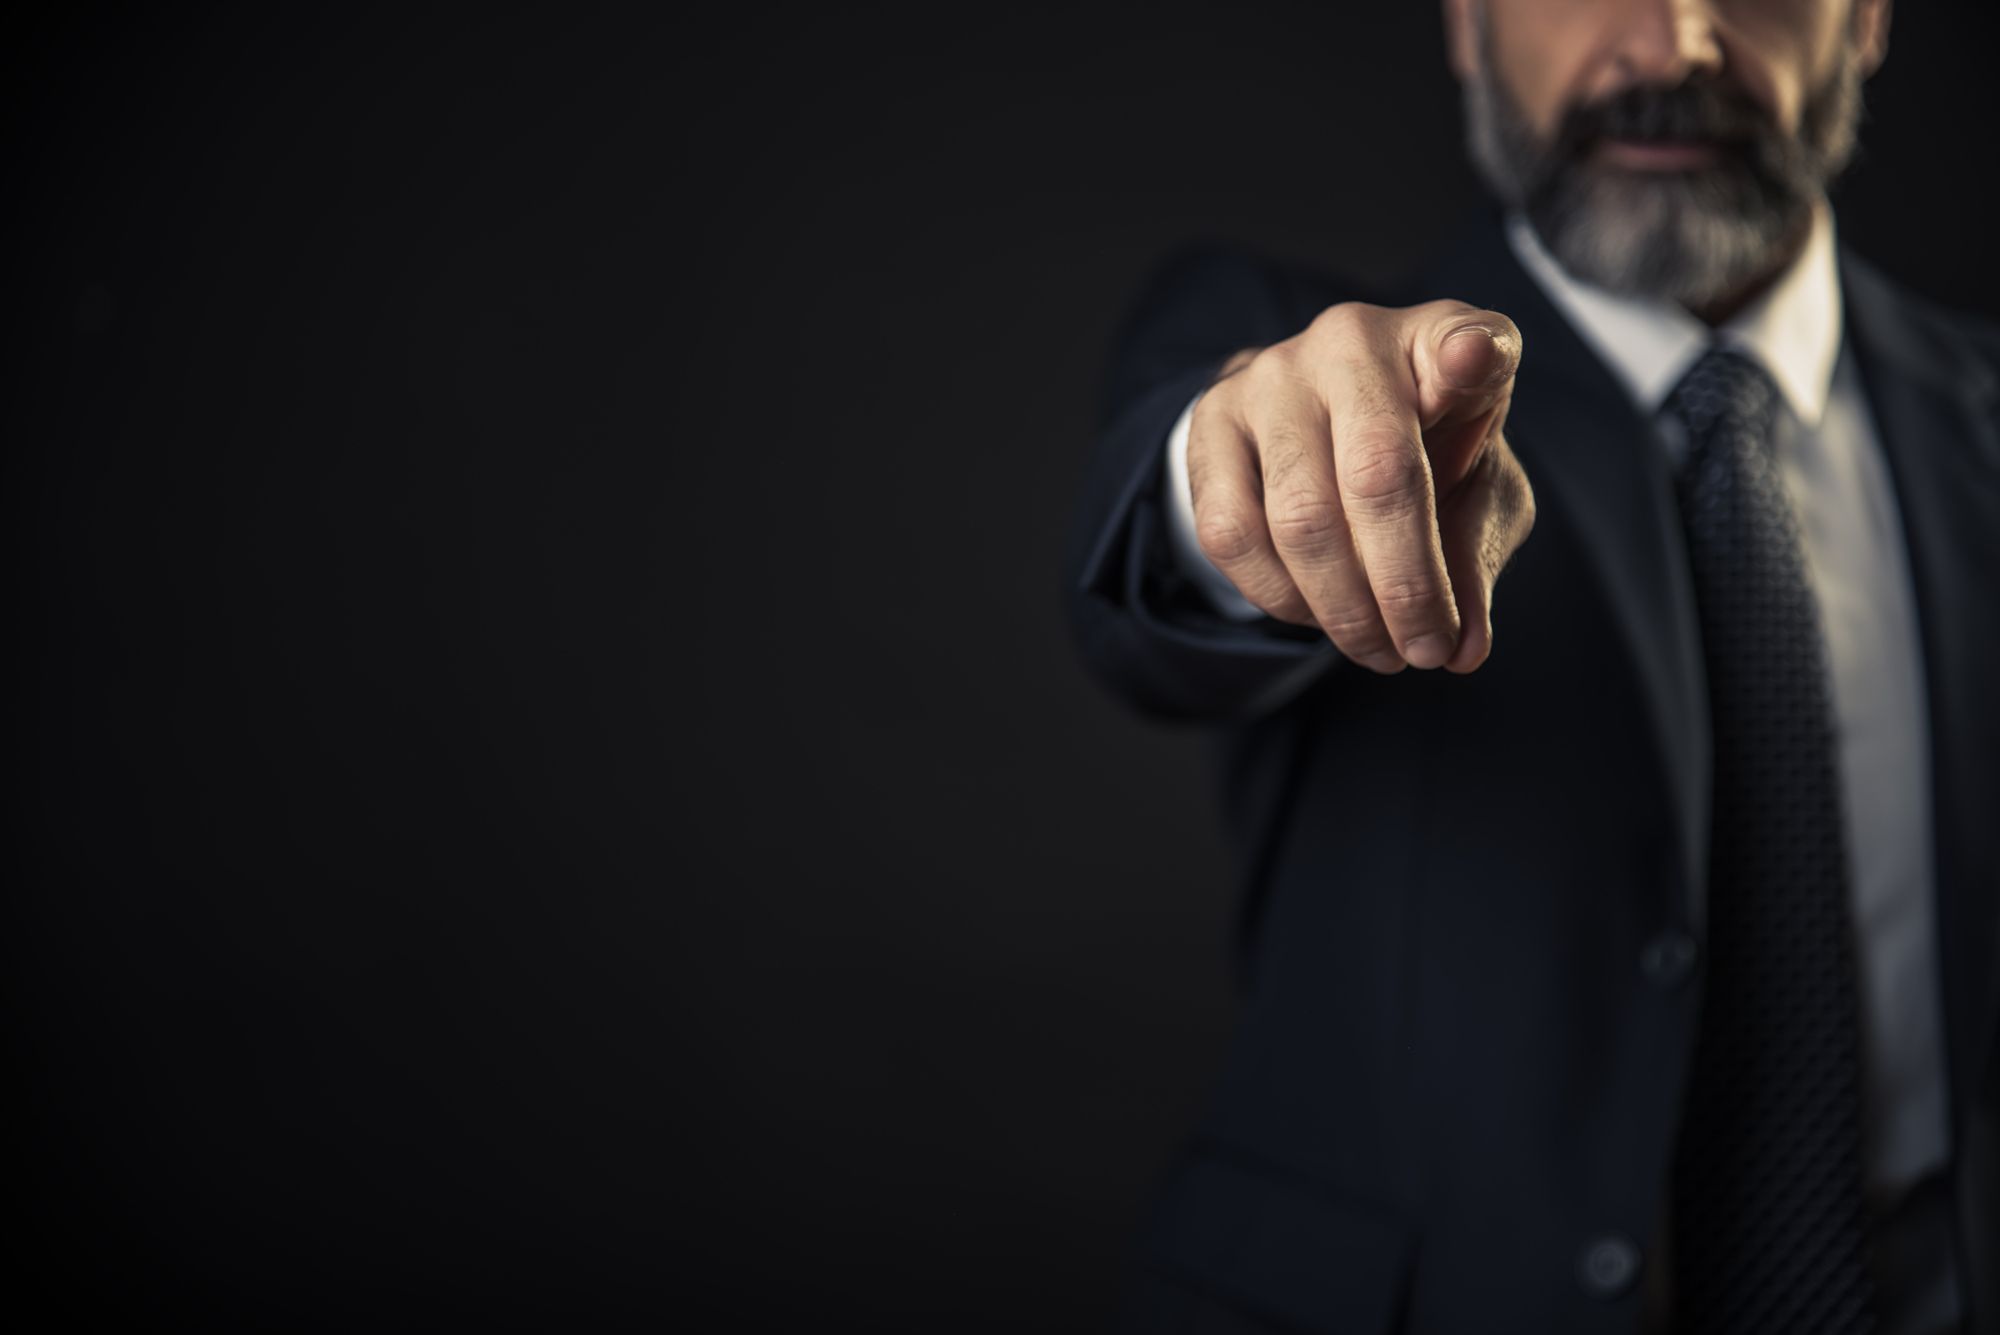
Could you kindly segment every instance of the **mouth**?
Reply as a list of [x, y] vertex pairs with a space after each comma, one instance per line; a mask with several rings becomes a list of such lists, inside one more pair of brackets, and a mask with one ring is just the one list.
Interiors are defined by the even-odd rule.
[[1715, 165], [1721, 156], [1721, 145], [1715, 140], [1644, 140], [1607, 137], [1599, 141], [1595, 156], [1607, 165], [1638, 172], [1680, 172], [1698, 170]]

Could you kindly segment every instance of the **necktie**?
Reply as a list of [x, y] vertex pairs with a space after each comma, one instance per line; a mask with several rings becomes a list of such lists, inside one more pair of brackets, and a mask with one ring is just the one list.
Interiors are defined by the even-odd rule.
[[1713, 733], [1713, 800], [1704, 994], [1672, 1184], [1675, 1325], [1688, 1335], [1801, 1331], [1827, 1335], [1874, 1330], [1874, 1301], [1865, 1260], [1858, 1007], [1830, 680], [1818, 609], [1770, 440], [1780, 404], [1776, 387], [1758, 363], [1717, 345], [1685, 376], [1668, 403], [1686, 427], [1689, 451], [1677, 484], [1704, 646]]

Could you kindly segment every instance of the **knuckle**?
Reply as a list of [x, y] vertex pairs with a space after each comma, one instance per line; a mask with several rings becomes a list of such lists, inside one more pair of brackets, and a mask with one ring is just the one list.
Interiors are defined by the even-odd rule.
[[1222, 385], [1234, 378], [1257, 359], [1268, 352], [1269, 348], [1261, 346], [1253, 346], [1239, 349], [1226, 358], [1218, 368], [1213, 384]]
[[1444, 590], [1433, 578], [1419, 575], [1385, 577], [1375, 588], [1378, 605], [1386, 616], [1402, 620], [1443, 611]]
[[1427, 482], [1427, 471], [1420, 454], [1409, 446], [1398, 431], [1375, 428], [1353, 439], [1341, 453], [1343, 488], [1356, 499], [1377, 509], [1413, 507], [1421, 502]]
[[1281, 345], [1268, 350], [1248, 365], [1238, 378], [1242, 382], [1244, 398], [1251, 412], [1280, 410], [1309, 391], [1298, 357], [1291, 348]]
[[1287, 498], [1275, 504], [1269, 513], [1269, 520], [1274, 540], [1281, 546], [1305, 548], [1323, 547], [1338, 536], [1344, 525], [1344, 514], [1338, 505], [1324, 498], [1307, 495]]
[[1199, 512], [1196, 517], [1196, 535], [1198, 546], [1211, 561], [1219, 565], [1235, 563], [1256, 554], [1260, 546], [1257, 533], [1244, 514], [1236, 508], [1216, 505]]
[[1381, 313], [1380, 308], [1365, 303], [1349, 301], [1335, 304], [1324, 309], [1315, 318], [1311, 327], [1313, 333], [1322, 338], [1338, 342], [1370, 338], [1374, 321]]
[[1229, 416], [1236, 390], [1233, 381], [1218, 381], [1206, 389], [1195, 402], [1189, 421], [1191, 449], [1194, 442], [1203, 439], [1212, 433], [1217, 424]]
[[1231, 380], [1240, 383], [1245, 393], [1254, 394], [1257, 387], [1267, 382], [1277, 367], [1287, 359], [1288, 353], [1284, 345], [1276, 345], [1261, 352], [1245, 364]]

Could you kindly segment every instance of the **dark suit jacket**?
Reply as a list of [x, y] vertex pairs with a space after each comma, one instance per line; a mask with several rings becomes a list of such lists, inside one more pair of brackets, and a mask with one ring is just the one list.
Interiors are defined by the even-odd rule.
[[[1396, 304], [1449, 296], [1508, 313], [1523, 331], [1524, 361], [1506, 431], [1536, 490], [1539, 523], [1497, 587], [1493, 657], [1471, 677], [1413, 671], [1384, 678], [1345, 663], [1321, 634], [1271, 621], [1236, 624], [1211, 615], [1172, 572], [1159, 482], [1168, 428], [1229, 351], [1288, 338], [1352, 287], [1220, 247], [1195, 250], [1165, 268], [1130, 319], [1109, 374], [1105, 425], [1088, 462], [1064, 574], [1068, 614], [1083, 659], [1106, 688], [1146, 714], [1213, 725], [1227, 833], [1242, 879], [1244, 1012], [1200, 1130], [1158, 1195], [1142, 1257], [1212, 1303], [1309, 1332], [1630, 1330], [1641, 1285], [1616, 1263], [1620, 1246], [1651, 1256], [1702, 987], [1697, 906], [1706, 859], [1709, 749], [1697, 624], [1666, 461], [1617, 382], [1539, 292], [1487, 217], [1411, 290], [1373, 298]], [[1898, 491], [1915, 581], [1933, 736], [1938, 923], [1955, 1163], [1949, 1186], [1972, 1330], [2000, 1331], [2000, 1065], [1994, 1048], [2000, 937], [2000, 341], [1992, 327], [1933, 308], [1843, 253], [1845, 320]]]

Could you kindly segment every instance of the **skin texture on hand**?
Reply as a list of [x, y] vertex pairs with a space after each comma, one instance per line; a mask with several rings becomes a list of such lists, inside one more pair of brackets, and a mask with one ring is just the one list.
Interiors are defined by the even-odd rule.
[[1293, 339], [1233, 356], [1197, 405], [1190, 427], [1188, 461], [1197, 540], [1205, 554], [1252, 603], [1279, 620], [1321, 627], [1346, 657], [1377, 672], [1394, 673], [1408, 666], [1470, 672], [1484, 662], [1492, 645], [1491, 603], [1499, 572], [1533, 527], [1533, 492], [1502, 431], [1522, 350], [1519, 332], [1506, 316], [1453, 300], [1400, 309], [1346, 303], [1330, 307]]

